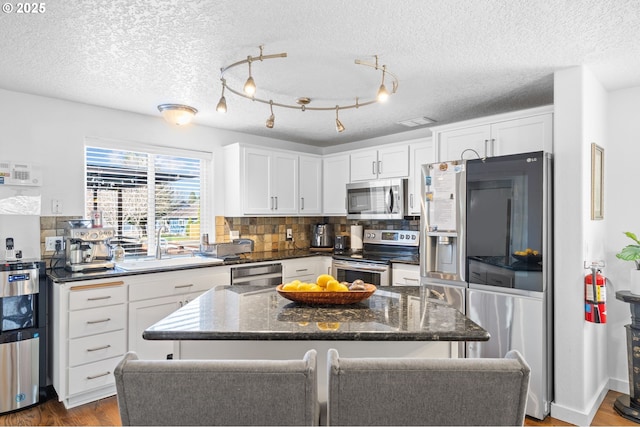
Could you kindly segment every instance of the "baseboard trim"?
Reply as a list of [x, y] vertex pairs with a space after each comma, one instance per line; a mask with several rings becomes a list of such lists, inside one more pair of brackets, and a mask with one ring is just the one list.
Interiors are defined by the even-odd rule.
[[554, 402], [551, 405], [551, 411], [550, 415], [554, 418], [576, 425], [582, 426], [586, 426], [590, 425], [606, 395], [609, 389], [608, 385], [610, 380], [603, 384], [599, 392], [596, 396], [587, 406], [587, 410], [583, 412]]
[[612, 378], [610, 378], [609, 381], [608, 388], [611, 390], [622, 393], [627, 394], [631, 393], [630, 392], [629, 384], [628, 380], [623, 380]]

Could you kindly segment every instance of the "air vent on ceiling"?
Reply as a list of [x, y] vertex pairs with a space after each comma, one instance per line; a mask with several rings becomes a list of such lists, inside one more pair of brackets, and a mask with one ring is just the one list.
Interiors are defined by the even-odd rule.
[[409, 119], [397, 122], [397, 123], [408, 127], [412, 127], [423, 126], [428, 124], [435, 123], [435, 120], [431, 119], [427, 117], [416, 117], [418, 118]]

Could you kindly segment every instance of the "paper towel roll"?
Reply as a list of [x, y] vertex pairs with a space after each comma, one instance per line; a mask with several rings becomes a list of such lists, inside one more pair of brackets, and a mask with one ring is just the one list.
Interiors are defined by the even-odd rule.
[[359, 225], [352, 225], [350, 229], [350, 243], [352, 251], [362, 251], [363, 247], [363, 226]]

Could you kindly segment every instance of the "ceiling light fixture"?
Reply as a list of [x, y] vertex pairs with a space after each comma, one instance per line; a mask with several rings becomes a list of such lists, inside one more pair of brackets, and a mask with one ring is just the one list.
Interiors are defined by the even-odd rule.
[[[382, 80], [375, 97], [360, 103], [358, 96], [355, 99], [355, 103], [332, 106], [309, 106], [311, 99], [307, 97], [301, 97], [297, 98], [295, 103], [276, 102], [271, 99], [267, 100], [255, 96], [257, 89], [255, 82], [252, 75], [252, 63], [256, 61], [262, 61], [270, 59], [283, 58], [287, 58], [287, 52], [283, 53], [263, 55], [263, 46], [259, 46], [260, 51], [260, 55], [257, 57], [248, 56], [246, 59], [238, 61], [221, 69], [222, 94], [215, 110], [224, 114], [227, 110], [227, 106], [224, 94], [226, 89], [234, 94], [248, 99], [270, 105], [271, 114], [266, 123], [267, 128], [273, 128], [275, 119], [273, 111], [273, 106], [285, 108], [296, 109], [304, 112], [308, 110], [319, 111], [325, 111], [336, 110], [336, 128], [338, 132], [343, 132], [345, 128], [338, 118], [338, 111], [346, 109], [357, 108], [377, 103], [382, 103], [388, 100], [389, 96], [396, 93], [398, 88], [398, 79], [394, 74], [387, 70], [386, 65], [380, 66], [378, 62], [378, 56], [374, 55], [375, 63], [371, 63], [356, 59], [355, 64], [373, 68], [382, 72]], [[234, 89], [228, 85], [224, 75], [228, 70], [245, 63], [248, 64], [249, 75], [245, 83], [242, 91]], [[385, 85], [385, 76], [389, 76], [392, 80], [392, 87], [390, 92]]]
[[162, 104], [157, 107], [160, 112], [165, 120], [170, 123], [178, 126], [183, 125], [189, 124], [193, 119], [198, 110], [192, 107], [186, 105], [178, 104]]

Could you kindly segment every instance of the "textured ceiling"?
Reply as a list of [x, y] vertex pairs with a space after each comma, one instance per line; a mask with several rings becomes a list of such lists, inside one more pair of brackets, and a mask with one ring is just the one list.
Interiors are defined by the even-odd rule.
[[[442, 123], [553, 103], [553, 71], [579, 65], [587, 65], [608, 91], [640, 85], [640, 0], [406, 0], [384, 1], [358, 0], [227, 0], [98, 0], [68, 1], [48, 1], [43, 14], [1, 13], [0, 18], [0, 88], [158, 116], [158, 103], [185, 103], [198, 109], [197, 124], [321, 146], [327, 146], [410, 130], [396, 122], [425, 115]], [[354, 64], [355, 58], [372, 62], [375, 54], [399, 79], [398, 92], [385, 103], [339, 112], [346, 130], [339, 134], [335, 131], [335, 111], [301, 111], [275, 108], [275, 128], [267, 129], [268, 106], [226, 93], [229, 111], [225, 115], [214, 112], [221, 91], [220, 68], [259, 52], [258, 45], [265, 45], [264, 54], [287, 52], [289, 57], [254, 63], [252, 69], [260, 97], [289, 104], [302, 95], [312, 98], [311, 106], [332, 106], [372, 98], [380, 83], [380, 72]], [[247, 76], [246, 65], [229, 70], [225, 75], [230, 86], [240, 89]]]

